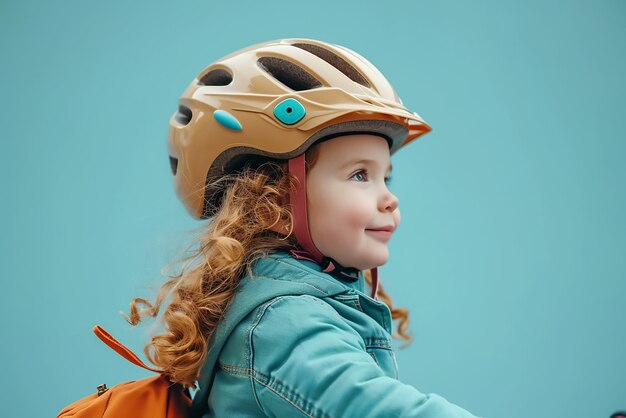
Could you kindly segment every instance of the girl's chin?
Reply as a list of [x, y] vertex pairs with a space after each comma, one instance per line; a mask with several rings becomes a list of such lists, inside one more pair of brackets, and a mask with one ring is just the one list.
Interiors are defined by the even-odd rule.
[[384, 253], [386, 254], [382, 254], [365, 258], [359, 261], [359, 265], [354, 267], [360, 270], [368, 270], [379, 267], [385, 264], [388, 260], [388, 253]]
[[389, 252], [386, 244], [381, 243], [375, 248], [370, 248], [365, 251], [353, 248], [352, 251], [347, 252], [343, 251], [339, 254], [330, 251], [327, 253], [322, 252], [327, 256], [335, 260], [344, 267], [354, 268], [362, 271], [382, 266], [388, 261], [389, 256]]

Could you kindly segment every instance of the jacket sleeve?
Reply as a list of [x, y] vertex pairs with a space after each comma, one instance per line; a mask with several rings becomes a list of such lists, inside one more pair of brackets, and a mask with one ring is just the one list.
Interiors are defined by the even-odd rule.
[[266, 415], [272, 417], [298, 416], [315, 417], [360, 417], [475, 418], [472, 414], [434, 394], [423, 394], [413, 387], [385, 375], [366, 351], [362, 338], [324, 301], [308, 295], [279, 297], [264, 306], [250, 327], [251, 360], [250, 377], [257, 402]]

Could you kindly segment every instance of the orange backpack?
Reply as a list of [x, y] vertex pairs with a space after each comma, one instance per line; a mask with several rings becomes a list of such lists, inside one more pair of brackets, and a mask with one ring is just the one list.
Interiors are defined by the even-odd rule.
[[105, 384], [98, 386], [98, 392], [77, 401], [66, 407], [58, 414], [56, 418], [125, 418], [129, 417], [140, 418], [185, 418], [189, 415], [191, 400], [189, 393], [182, 385], [171, 383], [159, 370], [148, 367], [133, 352], [118, 341], [97, 324], [93, 329], [94, 333], [108, 346], [135, 365], [160, 374], [159, 375], [134, 381], [121, 383], [108, 389]]

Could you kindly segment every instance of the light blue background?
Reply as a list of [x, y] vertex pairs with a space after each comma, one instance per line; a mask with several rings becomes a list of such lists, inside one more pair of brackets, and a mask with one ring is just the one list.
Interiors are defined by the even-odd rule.
[[393, 2], [341, 1], [294, 2], [132, 1], [0, 1], [1, 92], [2, 282], [2, 403], [4, 416], [53, 417], [65, 404], [94, 391], [98, 383], [112, 384], [146, 375], [111, 352], [90, 333], [91, 326], [99, 322], [139, 353], [151, 327], [131, 328], [118, 314], [134, 296], [151, 296], [161, 281], [159, 270], [190, 240], [190, 230], [200, 225], [188, 216], [173, 193], [166, 150], [167, 123], [184, 88], [200, 70], [217, 58], [250, 44], [283, 37], [310, 37], [348, 46], [370, 59], [389, 78], [407, 106], [431, 123], [435, 131], [395, 155], [393, 189], [400, 198], [404, 222], [392, 243], [392, 259], [382, 270], [383, 283], [398, 305], [410, 308], [414, 345], [398, 352], [401, 380], [427, 392], [436, 392], [484, 417], [605, 417], [626, 405], [625, 137], [623, 130], [626, 105], [626, 2], [622, 0], [581, 1], [457, 1], [445, 0]]

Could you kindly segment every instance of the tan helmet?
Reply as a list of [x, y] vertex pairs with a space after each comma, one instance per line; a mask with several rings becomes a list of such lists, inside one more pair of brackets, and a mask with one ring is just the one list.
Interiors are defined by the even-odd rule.
[[391, 153], [432, 129], [418, 114], [408, 110], [384, 76], [365, 58], [344, 47], [310, 39], [283, 39], [258, 44], [239, 50], [216, 61], [203, 70], [186, 89], [181, 97], [178, 111], [171, 117], [168, 142], [171, 167], [178, 195], [192, 216], [200, 218], [211, 216], [219, 204], [215, 189], [209, 185], [226, 173], [238, 168], [247, 157], [253, 155], [287, 160], [304, 153], [314, 142], [325, 137], [351, 133], [370, 133], [384, 136], [389, 141]]

